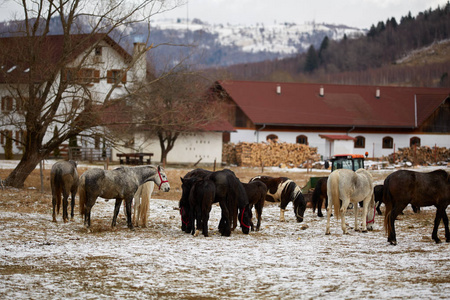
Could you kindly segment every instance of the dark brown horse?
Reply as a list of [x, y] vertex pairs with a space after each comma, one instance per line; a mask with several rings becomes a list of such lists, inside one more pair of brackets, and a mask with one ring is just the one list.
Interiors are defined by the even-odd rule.
[[[213, 181], [216, 188], [214, 202], [220, 205], [222, 212], [222, 216], [219, 225], [219, 232], [224, 236], [230, 236], [232, 231], [237, 227], [237, 220], [239, 220], [243, 234], [248, 234], [250, 230], [251, 212], [247, 195], [243, 186], [233, 171], [226, 169], [214, 172], [202, 169], [196, 169], [187, 173], [184, 177], [184, 179], [196, 177]], [[179, 206], [182, 219], [182, 229], [186, 232], [190, 232], [190, 226], [193, 226], [193, 222], [187, 213], [190, 209], [188, 198], [191, 187], [182, 185], [182, 195]]]
[[292, 200], [294, 208], [294, 212], [296, 216], [297, 222], [302, 222], [304, 218], [304, 214], [306, 207], [306, 202], [300, 188], [294, 181], [286, 177], [256, 176], [249, 181], [251, 182], [257, 180], [261, 181], [266, 184], [268, 190], [266, 196], [266, 201], [273, 202], [280, 202], [280, 221], [285, 222], [284, 214], [287, 206]]
[[444, 170], [437, 170], [432, 172], [426, 173], [417, 172], [405, 170], [400, 170], [389, 175], [384, 182], [383, 200], [386, 206], [385, 219], [385, 229], [388, 235], [388, 241], [393, 245], [397, 244], [395, 229], [394, 223], [397, 217], [409, 203], [417, 207], [434, 205], [437, 208], [432, 235], [432, 239], [437, 243], [441, 242], [437, 235], [438, 227], [442, 218], [445, 228], [445, 232], [446, 242], [450, 242], [450, 234], [448, 222], [448, 217], [445, 210], [450, 203], [450, 175]]
[[[249, 201], [250, 209], [255, 206], [257, 220], [256, 231], [259, 231], [261, 223], [261, 218], [267, 192], [267, 186], [261, 181], [253, 181], [249, 183], [242, 183], [244, 187], [248, 197]], [[251, 230], [254, 231], [254, 225], [251, 221]]]
[[317, 214], [319, 217], [323, 217], [322, 211], [321, 210], [324, 202], [325, 200], [325, 205], [326, 207], [328, 202], [327, 191], [327, 181], [328, 177], [321, 177], [317, 182], [312, 195], [313, 213], [317, 208]]

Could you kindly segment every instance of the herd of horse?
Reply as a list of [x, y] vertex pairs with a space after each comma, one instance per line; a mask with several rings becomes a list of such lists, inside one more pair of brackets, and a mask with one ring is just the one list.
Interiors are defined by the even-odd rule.
[[[450, 177], [447, 171], [441, 170], [425, 173], [406, 170], [395, 171], [385, 178], [383, 185], [374, 186], [371, 174], [364, 169], [356, 170], [339, 169], [332, 172], [329, 177], [319, 178], [311, 198], [313, 211], [317, 210], [317, 216], [323, 217], [321, 210], [324, 201], [327, 215], [326, 235], [330, 234], [330, 219], [332, 215], [341, 220], [341, 227], [344, 234], [348, 233], [345, 218], [346, 210], [353, 204], [355, 220], [355, 230], [359, 231], [358, 206], [362, 206], [362, 233], [372, 229], [376, 212], [381, 215], [380, 205], [384, 202], [385, 208], [384, 225], [390, 244], [396, 245], [395, 220], [407, 205], [411, 204], [416, 212], [420, 207], [433, 205], [437, 208], [432, 235], [432, 239], [437, 243], [441, 242], [436, 233], [441, 220], [444, 222], [446, 242], [450, 242], [450, 234], [446, 209], [450, 202]], [[182, 230], [195, 236], [202, 234], [208, 237], [208, 228], [209, 216], [213, 203], [218, 203], [221, 209], [221, 217], [218, 228], [222, 236], [229, 236], [239, 223], [243, 234], [260, 230], [262, 213], [265, 201], [280, 202], [280, 221], [285, 221], [284, 213], [288, 204], [292, 202], [297, 223], [303, 221], [307, 204], [299, 186], [292, 180], [286, 177], [255, 176], [247, 183], [241, 182], [234, 172], [228, 169], [213, 171], [196, 169], [187, 173], [181, 180], [182, 194], [179, 203]], [[53, 222], [60, 210], [62, 193], [63, 221], [68, 222], [68, 199], [71, 195], [71, 218], [74, 218], [75, 194], [79, 192], [79, 210], [84, 219], [84, 224], [89, 232], [91, 224], [90, 212], [98, 197], [116, 200], [111, 225], [114, 229], [122, 201], [124, 201], [128, 228], [133, 229], [135, 225], [146, 227], [150, 196], [156, 183], [160, 190], [167, 192], [171, 189], [164, 168], [152, 165], [132, 167], [122, 166], [109, 171], [97, 168], [87, 170], [79, 178], [75, 161], [59, 161], [52, 166], [50, 180], [52, 192]], [[254, 206], [257, 222], [255, 227], [252, 221], [252, 212]]]

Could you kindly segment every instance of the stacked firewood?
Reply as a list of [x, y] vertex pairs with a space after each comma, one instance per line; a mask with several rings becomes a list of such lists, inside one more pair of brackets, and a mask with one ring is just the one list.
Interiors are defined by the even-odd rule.
[[450, 161], [450, 149], [443, 147], [433, 147], [423, 146], [421, 147], [417, 147], [399, 148], [399, 150], [389, 155], [388, 159], [390, 163], [401, 162], [409, 161], [414, 164], [421, 165], [425, 165], [437, 163], [442, 162], [446, 162]]
[[222, 161], [230, 164], [234, 164], [240, 166], [256, 167], [263, 166], [278, 166], [282, 165], [288, 167], [298, 167], [308, 163], [311, 164], [320, 160], [320, 156], [317, 152], [317, 148], [301, 144], [294, 144], [273, 142], [261, 143], [254, 143], [242, 142], [237, 144], [230, 143], [224, 144], [223, 151]]

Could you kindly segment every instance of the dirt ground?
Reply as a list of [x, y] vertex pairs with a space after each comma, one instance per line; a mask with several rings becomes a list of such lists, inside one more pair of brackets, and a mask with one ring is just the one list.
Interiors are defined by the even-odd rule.
[[[267, 203], [264, 209], [261, 231], [244, 235], [238, 228], [229, 238], [221, 237], [217, 230], [220, 213], [220, 207], [213, 206], [209, 226], [211, 237], [194, 237], [181, 231], [179, 213], [176, 209], [181, 193], [179, 178], [188, 172], [190, 168], [167, 167], [166, 171], [171, 185], [171, 191], [167, 193], [157, 191], [152, 195], [149, 226], [130, 231], [122, 213], [119, 217], [117, 229], [112, 231], [110, 224], [114, 205], [112, 201], [98, 201], [93, 208], [92, 233], [87, 233], [77, 212], [74, 221], [63, 223], [59, 214], [57, 223], [51, 222], [51, 197], [49, 183], [49, 170], [44, 170], [44, 192], [41, 194], [39, 170], [35, 171], [26, 182], [24, 190], [8, 188], [0, 192], [0, 298], [7, 299], [239, 299], [247, 298], [260, 299], [405, 299], [446, 299], [450, 291], [450, 255], [448, 243], [435, 244], [431, 239], [435, 207], [424, 208], [420, 214], [414, 214], [409, 207], [396, 223], [399, 246], [388, 245], [382, 225], [382, 217], [377, 217], [375, 230], [366, 234], [351, 231], [349, 235], [342, 235], [338, 220], [332, 220], [331, 235], [325, 236], [325, 218], [319, 218], [308, 208], [303, 223], [296, 223], [291, 203], [286, 214], [286, 222], [279, 222], [279, 205]], [[285, 176], [292, 179], [300, 186], [304, 186], [311, 176], [327, 176], [328, 172], [316, 170], [310, 173], [267, 168], [263, 174], [271, 176]], [[261, 173], [261, 168], [232, 168], [241, 180], [246, 182], [252, 177]], [[393, 170], [372, 172], [375, 182], [381, 182]], [[352, 212], [348, 212], [346, 221], [351, 228], [354, 224]], [[4, 179], [11, 170], [0, 169], [0, 178]], [[444, 240], [442, 223], [438, 235]], [[80, 175], [85, 171], [79, 168]]]

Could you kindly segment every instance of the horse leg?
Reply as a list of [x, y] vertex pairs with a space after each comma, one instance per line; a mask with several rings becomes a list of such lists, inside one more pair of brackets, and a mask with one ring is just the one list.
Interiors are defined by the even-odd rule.
[[63, 193], [63, 220], [65, 224], [68, 220], [68, 200], [69, 194], [64, 188]]
[[[437, 243], [441, 243], [441, 241], [438, 237], [437, 233], [438, 229], [441, 219], [444, 219], [443, 214], [445, 214], [446, 216], [445, 209], [441, 208], [442, 207], [437, 207], [436, 216], [435, 216], [433, 232], [432, 233], [432, 239]], [[447, 237], [447, 227], [446, 229], [446, 239]]]
[[406, 206], [407, 205], [403, 205], [399, 206], [393, 205], [392, 209], [388, 217], [389, 226], [388, 241], [391, 245], [397, 245], [395, 227], [395, 221], [397, 217], [403, 210]]
[[262, 212], [264, 205], [264, 199], [263, 197], [261, 202], [260, 200], [255, 206], [256, 215], [257, 219], [256, 231], [259, 231], [260, 229], [261, 222], [262, 218]]
[[74, 215], [75, 199], [77, 190], [75, 188], [75, 190], [71, 192], [71, 219], [73, 222]]
[[229, 210], [225, 202], [221, 200], [220, 205], [220, 206], [222, 210], [222, 218], [219, 226], [219, 230], [222, 236], [230, 236], [231, 234], [231, 227], [230, 220], [231, 222]]
[[130, 230], [134, 230], [134, 227], [132, 221], [132, 207], [133, 197], [129, 197], [131, 198], [125, 199], [125, 204], [127, 220], [127, 226]]
[[55, 191], [52, 196], [52, 206], [53, 210], [52, 215], [52, 220], [53, 222], [57, 222], [56, 217], [56, 209], [57, 203], [58, 199], [57, 201], [57, 195]]
[[363, 206], [362, 223], [362, 231], [363, 233], [367, 233], [368, 232], [367, 227], [367, 221], [368, 207], [371, 200], [371, 196], [363, 200]]
[[380, 209], [382, 202], [383, 201], [379, 201], [376, 207], [376, 212], [377, 210], [378, 215], [382, 215], [382, 213]]
[[332, 212], [332, 202], [328, 202], [326, 206], [327, 217], [326, 232], [325, 234], [328, 235], [330, 234], [330, 220]]
[[445, 210], [444, 211], [444, 212], [442, 216], [443, 221], [445, 228], [445, 232], [446, 242], [450, 242], [450, 237], [449, 222], [447, 214]]
[[358, 205], [354, 205], [353, 207], [355, 222], [355, 226], [354, 230], [357, 231], [359, 231], [359, 224], [358, 220], [359, 212], [359, 207]]
[[318, 217], [323, 217], [322, 210], [323, 200], [322, 196], [319, 196], [318, 202], [317, 204], [318, 214], [317, 212]]
[[[343, 234], [349, 234], [346, 227], [345, 219], [345, 215], [348, 207], [350, 203], [349, 199], [343, 199], [342, 202], [340, 210], [341, 220], [341, 227], [343, 231]], [[358, 207], [354, 208], [357, 212]], [[356, 206], [358, 205], [353, 205]], [[356, 231], [356, 228], [355, 229]]]
[[114, 229], [116, 226], [117, 217], [119, 213], [121, 204], [122, 203], [122, 199], [116, 199], [115, 205], [113, 218], [112, 220], [111, 227]]

